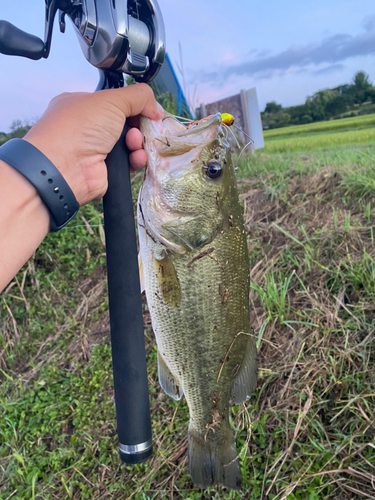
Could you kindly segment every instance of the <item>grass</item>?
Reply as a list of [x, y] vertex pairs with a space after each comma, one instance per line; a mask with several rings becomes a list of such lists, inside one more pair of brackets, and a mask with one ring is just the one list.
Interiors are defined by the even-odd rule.
[[266, 139], [278, 137], [294, 136], [304, 134], [324, 132], [333, 132], [347, 130], [355, 130], [359, 128], [368, 128], [375, 125], [375, 114], [370, 114], [368, 115], [345, 118], [338, 120], [334, 120], [318, 122], [308, 124], [291, 126], [263, 131]]
[[157, 381], [156, 351], [147, 305], [143, 306], [155, 453], [148, 463], [135, 466], [122, 465], [118, 458], [109, 337], [108, 305], [106, 295], [104, 245], [100, 205], [85, 207], [66, 229], [49, 236], [0, 297], [0, 499], [94, 499], [169, 499], [354, 500], [375, 497], [375, 249], [374, 234], [375, 206], [373, 199], [375, 188], [374, 145], [349, 144], [312, 151], [274, 151], [268, 147], [243, 161], [238, 169], [239, 184], [245, 211], [251, 269], [251, 320], [259, 348], [259, 382], [250, 402], [232, 409], [231, 420], [236, 431], [243, 478], [243, 492], [230, 492], [213, 488], [203, 491], [192, 485], [187, 470], [187, 441], [188, 409], [185, 401], [175, 402], [162, 392]]
[[264, 131], [265, 141], [265, 148], [268, 153], [288, 153], [300, 151], [310, 152], [350, 145], [352, 147], [357, 144], [360, 149], [365, 144], [373, 144], [375, 140], [375, 114], [362, 116], [309, 124], [287, 127]]
[[306, 151], [313, 151], [326, 148], [335, 147], [348, 144], [354, 144], [373, 143], [375, 140], [375, 128], [367, 128], [365, 129], [331, 133], [331, 134], [316, 133], [305, 136], [287, 136], [266, 141], [266, 149], [270, 152], [294, 152], [303, 150]]

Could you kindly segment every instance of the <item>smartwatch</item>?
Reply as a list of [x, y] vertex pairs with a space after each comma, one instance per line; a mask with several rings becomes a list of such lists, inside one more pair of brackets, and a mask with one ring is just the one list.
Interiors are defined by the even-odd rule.
[[59, 171], [47, 157], [34, 146], [25, 140], [19, 139], [11, 139], [0, 147], [0, 159], [7, 163], [20, 173], [33, 185], [49, 212], [50, 216], [50, 231], [56, 232], [65, 226], [77, 213], [79, 209], [79, 204], [68, 184]]

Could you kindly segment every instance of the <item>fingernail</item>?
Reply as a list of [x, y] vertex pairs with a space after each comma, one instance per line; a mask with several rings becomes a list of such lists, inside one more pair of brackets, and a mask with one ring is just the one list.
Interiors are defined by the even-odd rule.
[[164, 110], [162, 106], [161, 107], [160, 103], [157, 102], [157, 108], [158, 114], [162, 117], [164, 117]]

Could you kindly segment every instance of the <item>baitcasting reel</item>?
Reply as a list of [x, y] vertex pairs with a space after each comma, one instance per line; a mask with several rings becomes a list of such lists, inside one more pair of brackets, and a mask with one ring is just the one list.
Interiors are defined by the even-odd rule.
[[[106, 160], [108, 175], [108, 190], [103, 199], [111, 336], [117, 426], [121, 461], [133, 464], [147, 460], [152, 454], [152, 442], [142, 309], [134, 218], [129, 168], [129, 153], [125, 145], [126, 125], [123, 133]], [[99, 69], [100, 81], [97, 90], [122, 87], [124, 83], [123, 73], [130, 75], [138, 82], [148, 82], [156, 76], [165, 58], [165, 37], [163, 20], [156, 0], [45, 0], [46, 10], [45, 40], [20, 30], [6, 21], [0, 21], [0, 53], [25, 57], [36, 60], [49, 57], [54, 18], [59, 11], [60, 29], [64, 33], [66, 15], [72, 20], [84, 55], [91, 64]]]
[[50, 52], [54, 18], [59, 11], [60, 31], [65, 32], [65, 20], [67, 16], [72, 20], [83, 52], [87, 60], [94, 66], [102, 70], [129, 74], [137, 81], [148, 82], [156, 76], [163, 63], [165, 55], [165, 34], [162, 16], [156, 0], [45, 0], [46, 7], [45, 36], [44, 42], [39, 38], [23, 31], [6, 21], [0, 21], [0, 53], [21, 56], [36, 60], [48, 57]]

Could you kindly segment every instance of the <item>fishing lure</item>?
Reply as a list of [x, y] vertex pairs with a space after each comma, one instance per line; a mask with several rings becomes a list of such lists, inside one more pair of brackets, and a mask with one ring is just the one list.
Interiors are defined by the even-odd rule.
[[[234, 123], [234, 118], [231, 114], [227, 113], [222, 113], [221, 116], [221, 123], [228, 126], [232, 126]], [[191, 121], [186, 125], [187, 129], [193, 128], [194, 127], [208, 120], [213, 116], [211, 115], [207, 117], [200, 120], [195, 120]]]
[[[236, 143], [238, 148], [241, 148], [236, 137], [230, 127], [234, 127], [244, 135], [249, 141], [242, 149], [238, 159], [239, 159], [243, 152], [249, 145], [254, 144], [253, 139], [240, 128], [234, 124], [235, 120], [232, 114], [226, 113], [221, 113], [221, 122], [226, 130], [226, 135], [228, 138], [228, 133], [231, 133]], [[177, 116], [166, 117], [162, 120], [164, 120], [168, 118], [172, 118], [176, 120], [185, 125], [187, 129], [193, 128], [212, 118], [212, 115], [207, 117], [200, 120], [189, 120], [189, 119]]]

